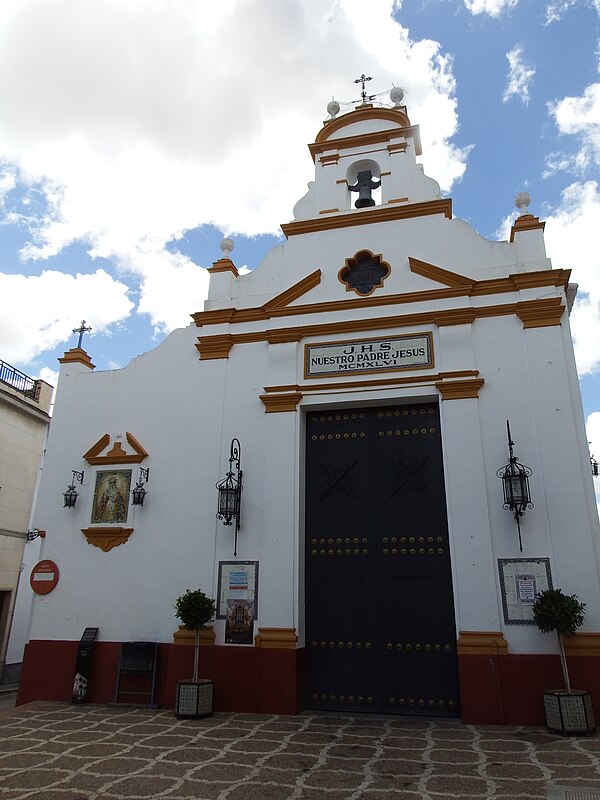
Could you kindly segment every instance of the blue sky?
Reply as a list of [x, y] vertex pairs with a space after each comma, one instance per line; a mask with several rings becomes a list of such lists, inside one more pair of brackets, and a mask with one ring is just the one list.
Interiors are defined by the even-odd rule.
[[453, 200], [454, 212], [488, 238], [506, 238], [516, 192], [527, 189], [532, 199], [530, 211], [546, 221], [546, 247], [555, 267], [571, 268], [580, 293], [571, 319], [589, 436], [600, 459], [600, 252], [593, 236], [600, 226], [600, 0], [250, 0], [223, 0], [217, 5], [194, 0], [4, 0], [0, 7], [0, 190], [0, 357], [28, 374], [54, 381], [58, 357], [77, 341], [70, 331], [85, 318], [94, 329], [84, 344], [99, 369], [117, 368], [160, 342], [171, 329], [188, 323], [190, 313], [201, 309], [208, 283], [205, 268], [220, 256], [219, 243], [224, 234], [235, 239], [234, 263], [252, 269], [280, 238], [279, 224], [292, 219], [292, 209], [313, 176], [307, 145], [319, 131], [331, 95], [343, 103], [360, 97], [353, 81], [362, 71], [373, 77], [368, 90], [382, 95], [394, 85], [402, 86], [411, 121], [421, 126], [424, 169]]

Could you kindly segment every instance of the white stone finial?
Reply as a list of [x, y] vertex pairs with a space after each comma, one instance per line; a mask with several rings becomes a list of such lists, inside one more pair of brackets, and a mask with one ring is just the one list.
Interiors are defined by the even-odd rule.
[[390, 92], [390, 100], [396, 107], [401, 105], [405, 95], [404, 91], [399, 87], [394, 86]]
[[340, 110], [340, 105], [332, 96], [332, 100], [328, 103], [327, 107], [327, 111], [330, 116], [330, 119], [334, 119]]
[[234, 248], [234, 243], [232, 239], [228, 238], [223, 238], [220, 244], [220, 248], [223, 253], [225, 258], [229, 258], [230, 254]]
[[519, 216], [527, 215], [529, 212], [528, 208], [531, 201], [530, 195], [527, 192], [523, 191], [518, 193], [515, 197], [515, 207], [519, 209]]

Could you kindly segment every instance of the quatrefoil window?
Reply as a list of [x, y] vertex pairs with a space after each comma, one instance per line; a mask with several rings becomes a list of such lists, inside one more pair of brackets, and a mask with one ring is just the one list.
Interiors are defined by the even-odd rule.
[[338, 272], [338, 278], [346, 287], [346, 291], [353, 291], [362, 296], [370, 295], [376, 288], [382, 288], [385, 279], [390, 275], [391, 267], [382, 259], [381, 255], [377, 255], [368, 250], [363, 250], [356, 253], [354, 257], [346, 259], [345, 266]]

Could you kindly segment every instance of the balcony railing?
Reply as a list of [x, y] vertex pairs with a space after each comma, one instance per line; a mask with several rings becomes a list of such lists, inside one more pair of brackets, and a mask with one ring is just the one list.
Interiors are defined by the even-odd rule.
[[38, 381], [26, 375], [4, 361], [0, 360], [0, 381], [14, 388], [28, 397], [34, 400], [38, 400], [40, 387]]

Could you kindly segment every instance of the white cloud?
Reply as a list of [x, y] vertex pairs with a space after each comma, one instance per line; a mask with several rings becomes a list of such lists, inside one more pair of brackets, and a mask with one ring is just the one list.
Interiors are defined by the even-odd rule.
[[576, 5], [579, 0], [557, 0], [548, 4], [546, 8], [546, 24], [550, 24], [559, 21], [566, 12], [575, 5]]
[[520, 98], [522, 103], [526, 106], [529, 102], [529, 90], [531, 82], [536, 73], [535, 67], [528, 65], [523, 61], [523, 47], [517, 44], [512, 50], [506, 53], [506, 57], [509, 63], [509, 72], [506, 87], [503, 96], [503, 102], [507, 102], [513, 97]]
[[67, 275], [57, 271], [45, 271], [39, 276], [7, 275], [0, 273], [0, 296], [2, 300], [2, 313], [0, 317], [0, 350], [3, 359], [11, 363], [29, 362], [45, 350], [54, 348], [62, 341], [72, 338], [73, 323], [78, 324], [80, 318], [74, 318], [74, 312], [83, 315], [96, 334], [105, 331], [109, 325], [128, 316], [134, 306], [127, 296], [127, 286], [115, 280], [100, 268], [93, 274]]
[[451, 61], [429, 40], [414, 42], [392, 16], [394, 0], [287, 0], [231, 0], [204, 4], [193, 0], [106, 0], [102, 3], [83, 3], [79, 0], [4, 0], [0, 7], [0, 158], [18, 168], [29, 183], [38, 182], [50, 203], [45, 218], [33, 220], [34, 238], [22, 255], [43, 260], [75, 241], [88, 241], [92, 254], [113, 260], [123, 275], [140, 282], [140, 312], [149, 313], [154, 325], [165, 330], [177, 324], [172, 293], [164, 291], [168, 273], [178, 286], [192, 284], [196, 309], [201, 306], [207, 278], [192, 262], [169, 252], [164, 246], [185, 231], [210, 222], [230, 234], [277, 233], [311, 178], [313, 166], [305, 146], [317, 134], [330, 95], [351, 99], [357, 89], [348, 80], [358, 65], [377, 77], [377, 91], [394, 84], [406, 86], [410, 117], [421, 125], [425, 168], [447, 190], [464, 172], [467, 153], [448, 142], [458, 128]]
[[514, 7], [517, 5], [519, 0], [464, 0], [466, 8], [474, 15], [486, 13], [493, 17], [497, 17], [504, 11]]
[[561, 134], [577, 136], [581, 147], [576, 155], [568, 156], [558, 156], [557, 161], [563, 159], [562, 168], [575, 169], [581, 172], [593, 165], [600, 166], [600, 83], [595, 83], [586, 87], [583, 95], [576, 97], [566, 97], [548, 107]]
[[180, 254], [158, 255], [150, 251], [146, 257], [144, 266], [147, 274], [141, 285], [141, 297], [138, 309], [140, 313], [148, 313], [152, 323], [158, 332], [168, 331], [191, 323], [190, 310], [201, 309], [203, 300], [208, 292], [209, 275], [205, 269], [198, 268], [195, 264]]
[[594, 180], [583, 183], [573, 183], [563, 191], [560, 206], [546, 218], [545, 238], [547, 249], [555, 268], [573, 269], [571, 280], [579, 285], [578, 296], [571, 315], [571, 323], [578, 369], [581, 375], [597, 371], [600, 366], [600, 252], [596, 245], [597, 232], [600, 228], [600, 194], [598, 185]]
[[[581, 0], [555, 0], [547, 4], [546, 11], [546, 24], [550, 24], [554, 22], [560, 21], [564, 14], [574, 7], [581, 4]], [[586, 4], [595, 9], [600, 15], [600, 0], [586, 0]]]

